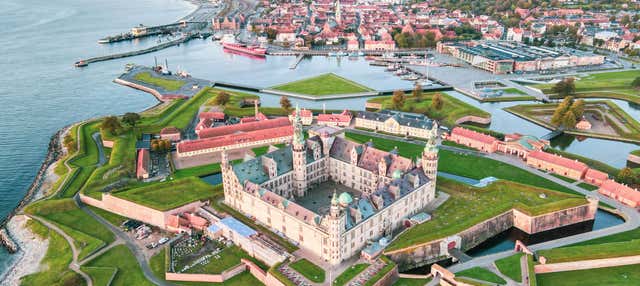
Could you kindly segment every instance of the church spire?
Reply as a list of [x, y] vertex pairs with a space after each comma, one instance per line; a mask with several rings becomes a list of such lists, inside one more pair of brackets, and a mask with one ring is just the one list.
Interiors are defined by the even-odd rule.
[[304, 144], [304, 137], [302, 125], [302, 121], [300, 115], [300, 110], [297, 104], [296, 106], [295, 114], [293, 122], [294, 129], [293, 140], [293, 145], [303, 146]]

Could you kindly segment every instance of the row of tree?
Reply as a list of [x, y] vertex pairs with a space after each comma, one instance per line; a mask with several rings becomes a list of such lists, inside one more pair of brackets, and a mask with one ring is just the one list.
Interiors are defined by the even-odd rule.
[[[400, 90], [393, 91], [393, 94], [391, 100], [392, 108], [396, 110], [403, 110], [405, 103], [407, 98], [404, 91]], [[431, 103], [430, 107], [434, 110], [440, 110], [444, 107], [444, 102], [441, 93], [435, 93], [431, 99]], [[416, 85], [412, 92], [412, 96], [415, 102], [415, 103], [423, 102], [423, 90], [420, 85]]]
[[122, 120], [115, 116], [108, 116], [103, 119], [100, 127], [105, 130], [114, 135], [118, 135], [125, 129], [121, 123], [121, 122], [129, 126], [134, 127], [136, 126], [141, 117], [139, 114], [130, 112], [123, 115]]
[[578, 120], [583, 116], [585, 107], [585, 103], [583, 99], [575, 100], [572, 96], [568, 96], [558, 105], [551, 119], [551, 123], [557, 126], [563, 126], [566, 128], [574, 128]]

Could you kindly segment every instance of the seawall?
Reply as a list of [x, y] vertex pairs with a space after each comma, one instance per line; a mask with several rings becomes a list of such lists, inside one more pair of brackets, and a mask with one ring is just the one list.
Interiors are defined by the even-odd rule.
[[449, 258], [448, 248], [452, 246], [466, 252], [496, 235], [513, 227], [517, 228], [529, 234], [534, 234], [578, 223], [594, 220], [597, 209], [598, 199], [589, 199], [589, 203], [575, 207], [536, 216], [530, 216], [516, 209], [509, 210], [477, 224], [465, 230], [453, 235], [428, 242], [397, 250], [384, 253], [398, 264], [400, 271], [406, 270], [437, 262]]

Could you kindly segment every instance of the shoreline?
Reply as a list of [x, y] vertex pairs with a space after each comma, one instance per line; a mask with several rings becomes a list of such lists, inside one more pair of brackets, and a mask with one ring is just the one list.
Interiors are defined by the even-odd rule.
[[40, 263], [46, 254], [49, 244], [49, 240], [40, 238], [26, 227], [26, 223], [30, 218], [24, 215], [16, 215], [8, 222], [6, 228], [10, 236], [16, 243], [19, 247], [17, 255], [6, 270], [0, 274], [0, 280], [7, 285], [20, 285], [20, 279], [25, 276], [40, 271]]

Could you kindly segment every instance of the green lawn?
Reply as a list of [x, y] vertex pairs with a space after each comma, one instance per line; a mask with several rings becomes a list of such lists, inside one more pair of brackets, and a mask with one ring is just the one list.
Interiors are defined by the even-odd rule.
[[[603, 132], [599, 133], [591, 130], [580, 130], [573, 128], [567, 128], [569, 131], [587, 136], [591, 134], [601, 136], [611, 137], [614, 141], [617, 136], [625, 139], [640, 140], [640, 123], [623, 110], [613, 102], [609, 100], [599, 100], [597, 101], [586, 101], [585, 108], [585, 113], [593, 113], [605, 116], [607, 124], [616, 132]], [[533, 122], [550, 127], [557, 127], [550, 123], [547, 115], [551, 115], [558, 105], [557, 103], [548, 103], [544, 104], [525, 104], [508, 107], [505, 110]], [[619, 125], [624, 123], [624, 126]]]
[[640, 239], [636, 240], [613, 242], [598, 244], [571, 246], [538, 251], [538, 256], [543, 256], [547, 258], [547, 263], [556, 263], [595, 259], [599, 259], [625, 256], [640, 255]]
[[271, 89], [315, 96], [331, 95], [336, 94], [342, 94], [357, 93], [373, 91], [373, 90], [365, 86], [339, 76], [333, 73], [328, 73], [317, 76], [303, 79], [271, 87]]
[[557, 178], [562, 180], [566, 182], [573, 183], [577, 181], [575, 180], [558, 174], [552, 173], [550, 173], [550, 175]]
[[112, 248], [100, 256], [85, 264], [86, 267], [104, 267], [117, 268], [118, 270], [116, 275], [111, 285], [113, 286], [138, 285], [147, 285], [151, 286], [154, 285], [145, 278], [139, 265], [135, 258], [126, 245], [119, 245]]
[[584, 246], [601, 244], [606, 243], [618, 242], [622, 242], [634, 240], [640, 240], [640, 228], [632, 230], [611, 235], [603, 237], [593, 239], [585, 241], [570, 245], [571, 246]]
[[521, 253], [517, 253], [517, 254], [504, 258], [495, 261], [495, 264], [499, 271], [506, 276], [517, 282], [522, 282], [522, 271], [520, 263], [521, 257], [525, 254]]
[[112, 277], [116, 274], [117, 268], [113, 267], [89, 267], [81, 266], [81, 270], [91, 277], [93, 285], [100, 286], [104, 285], [108, 285]]
[[[575, 81], [576, 97], [603, 98], [615, 98], [637, 103], [640, 103], [640, 93], [631, 87], [631, 83], [636, 77], [640, 76], [640, 71], [636, 70], [631, 70], [627, 71], [621, 71], [602, 73], [595, 73], [579, 79]], [[540, 89], [547, 94], [551, 94], [555, 93], [550, 89], [556, 84], [541, 84], [533, 86]]]
[[80, 249], [79, 258], [81, 260], [90, 254], [99, 249], [114, 241], [115, 237], [108, 229], [101, 225], [91, 217], [76, 206], [72, 199], [64, 199], [60, 200], [49, 200], [43, 201], [30, 205], [25, 211], [31, 214], [37, 215], [55, 224], [59, 227], [67, 234], [73, 238], [78, 249]]
[[46, 253], [40, 264], [41, 271], [22, 277], [20, 285], [24, 286], [57, 285], [83, 285], [84, 281], [81, 276], [72, 271], [68, 267], [72, 260], [72, 254], [70, 246], [65, 239], [54, 231], [50, 230], [40, 223], [35, 221], [29, 223], [30, 228], [40, 235], [48, 237], [49, 241], [49, 245]]
[[467, 277], [475, 279], [503, 285], [506, 284], [506, 281], [494, 273], [484, 268], [476, 267], [475, 267], [455, 273], [457, 278], [458, 276]]
[[127, 218], [119, 215], [102, 209], [91, 206], [87, 206], [89, 209], [115, 226], [118, 227], [125, 221], [129, 219]]
[[189, 177], [164, 182], [147, 184], [142, 187], [112, 193], [114, 196], [140, 204], [157, 210], [164, 211], [169, 210], [199, 200], [205, 200], [214, 196], [216, 192], [222, 192], [221, 188], [217, 188], [208, 184], [200, 179], [195, 177]]
[[332, 285], [335, 286], [340, 286], [344, 285], [359, 274], [360, 273], [366, 269], [370, 264], [366, 263], [361, 263], [353, 265], [340, 274], [339, 276], [335, 278]]
[[622, 285], [638, 285], [638, 281], [640, 281], [640, 264], [622, 266], [572, 271], [540, 274], [536, 275], [538, 286], [554, 286], [558, 285], [569, 286], [581, 286]]
[[297, 261], [290, 263], [289, 266], [290, 267], [308, 279], [313, 282], [320, 283], [324, 282], [325, 278], [325, 272], [323, 269], [304, 258]]
[[418, 279], [404, 278], [400, 278], [392, 285], [395, 286], [423, 286], [432, 280], [430, 279]]
[[[450, 195], [449, 199], [432, 213], [432, 220], [415, 226], [405, 231], [387, 247], [387, 252], [438, 239], [458, 233], [488, 219], [514, 208], [533, 216], [573, 207], [587, 203], [586, 199], [577, 196], [507, 181], [497, 181], [484, 188], [476, 188], [444, 178], [438, 177], [437, 189]], [[546, 198], [542, 198], [538, 195], [545, 193]]]
[[639, 150], [635, 150], [631, 152], [630, 153], [630, 154], [638, 156], [640, 156], [640, 148]]
[[589, 191], [594, 191], [599, 189], [599, 187], [597, 186], [582, 182], [577, 185], [579, 187]]
[[505, 93], [504, 94], [522, 95], [526, 95], [527, 93], [519, 89], [515, 88], [506, 88], [501, 90]]
[[[445, 150], [440, 150], [438, 170], [449, 173], [474, 179], [480, 179], [492, 176], [499, 178], [516, 182], [573, 194], [579, 194], [572, 190], [556, 183], [540, 177], [526, 171], [498, 161], [478, 156], [461, 154], [456, 152]], [[416, 158], [420, 155], [424, 147], [423, 145], [409, 143], [393, 140], [348, 132], [344, 135], [349, 139], [361, 143], [372, 141], [375, 147], [382, 150], [389, 151], [397, 146], [399, 151], [399, 155], [408, 158]]]
[[[259, 147], [253, 148], [252, 150], [254, 153], [256, 157], [266, 154], [270, 146], [261, 146]], [[273, 146], [279, 149], [280, 148], [285, 147], [285, 144], [275, 144]]]
[[[219, 253], [220, 259], [211, 258], [210, 263], [203, 265], [198, 265], [189, 269], [189, 270], [184, 273], [191, 273], [218, 274], [230, 269], [240, 264], [242, 258], [250, 260], [263, 269], [269, 269], [263, 262], [257, 260], [249, 255], [243, 250], [237, 246], [233, 245], [235, 246], [228, 247], [224, 249]], [[182, 268], [181, 266], [177, 266], [176, 269]]]
[[139, 81], [157, 86], [162, 88], [168, 91], [175, 91], [180, 89], [186, 82], [181, 80], [167, 79], [163, 78], [154, 76], [149, 72], [143, 72], [136, 74], [133, 78]]
[[83, 124], [70, 132], [79, 131], [80, 147], [78, 151], [67, 159], [73, 170], [68, 174], [69, 178], [61, 188], [60, 192], [55, 196], [67, 198], [73, 197], [84, 185], [86, 181], [91, 175], [96, 168], [96, 164], [98, 163], [98, 148], [91, 135], [99, 131], [99, 127], [101, 123], [98, 121], [94, 121]]
[[[472, 115], [484, 118], [488, 118], [491, 116], [489, 113], [471, 105], [453, 97], [445, 93], [441, 93], [443, 101], [443, 107], [439, 110], [431, 108], [431, 102], [435, 92], [423, 94], [423, 98], [420, 102], [416, 102], [414, 97], [408, 94], [402, 108], [400, 108], [401, 111], [425, 114], [430, 118], [440, 120], [445, 126], [455, 126], [457, 120], [465, 116]], [[393, 96], [383, 96], [370, 99], [366, 102], [375, 103], [381, 103], [383, 109], [394, 109], [391, 98]]]

